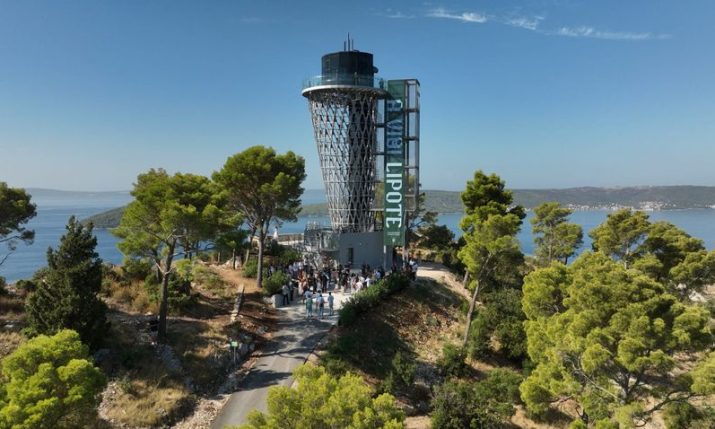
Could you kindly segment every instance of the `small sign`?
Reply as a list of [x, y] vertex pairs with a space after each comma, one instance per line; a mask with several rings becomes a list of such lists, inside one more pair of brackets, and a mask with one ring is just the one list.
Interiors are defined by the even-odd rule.
[[235, 348], [238, 347], [238, 342], [236, 341], [231, 341], [230, 345]]

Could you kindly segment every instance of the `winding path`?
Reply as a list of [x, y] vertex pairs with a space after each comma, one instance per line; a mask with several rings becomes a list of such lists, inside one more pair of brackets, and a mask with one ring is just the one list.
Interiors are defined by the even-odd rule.
[[[325, 310], [326, 317], [322, 320], [315, 318], [306, 321], [304, 306], [297, 299], [291, 306], [279, 308], [280, 316], [276, 332], [271, 341], [258, 351], [257, 360], [253, 367], [243, 380], [240, 389], [232, 394], [211, 425], [211, 429], [220, 429], [227, 425], [239, 425], [245, 423], [249, 412], [254, 409], [266, 412], [268, 388], [277, 385], [288, 386], [292, 384], [292, 371], [306, 360], [315, 347], [332, 326], [337, 323], [337, 310], [334, 316], [328, 316], [327, 303]], [[339, 309], [341, 304], [349, 295], [338, 292], [333, 294], [335, 298], [335, 309]]]

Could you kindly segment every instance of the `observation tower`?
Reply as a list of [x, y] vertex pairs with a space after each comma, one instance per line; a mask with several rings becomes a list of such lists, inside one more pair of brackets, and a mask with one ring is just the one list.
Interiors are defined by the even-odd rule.
[[[331, 253], [332, 257], [342, 263], [381, 265], [391, 263], [391, 258], [383, 258], [388, 252], [386, 246], [404, 246], [404, 231], [407, 213], [414, 209], [419, 188], [419, 83], [416, 79], [387, 81], [378, 77], [372, 53], [356, 51], [348, 35], [343, 51], [324, 54], [321, 60], [321, 75], [303, 81], [302, 95], [308, 99], [314, 133], [326, 195], [331, 225], [329, 229], [321, 229], [316, 245], [322, 253]], [[306, 230], [306, 242], [311, 234]]]
[[308, 100], [326, 195], [329, 213], [333, 230], [341, 232], [367, 232], [375, 230], [375, 213], [372, 209], [375, 196], [375, 178], [377, 122], [377, 102], [388, 94], [379, 86], [381, 79], [374, 77], [378, 70], [373, 64], [373, 54], [351, 50], [325, 54], [321, 59], [322, 69], [321, 75], [308, 80], [305, 84], [302, 93]]

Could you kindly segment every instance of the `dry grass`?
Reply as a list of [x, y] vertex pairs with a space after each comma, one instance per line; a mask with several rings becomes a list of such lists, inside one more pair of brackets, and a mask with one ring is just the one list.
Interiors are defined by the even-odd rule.
[[21, 317], [24, 313], [24, 300], [22, 297], [14, 295], [0, 295], [0, 321], [16, 320]]
[[132, 427], [159, 427], [173, 424], [187, 413], [191, 408], [193, 399], [189, 391], [179, 383], [168, 378], [151, 379], [143, 379], [123, 380], [112, 384], [109, 389], [114, 389], [112, 402], [106, 407], [103, 417], [121, 425]]
[[102, 369], [109, 377], [111, 381], [104, 394], [104, 400], [100, 408], [100, 415], [106, 420], [110, 420], [115, 427], [156, 427], [169, 426], [187, 414], [190, 410], [194, 400], [192, 394], [184, 385], [182, 375], [167, 368], [157, 355], [154, 349], [149, 343], [150, 337], [144, 328], [145, 324], [139, 321], [136, 316], [114, 311], [109, 314], [112, 328], [108, 336], [108, 345], [111, 351], [110, 358], [102, 363]]
[[158, 313], [158, 302], [152, 300], [144, 286], [143, 281], [139, 280], [129, 281], [118, 281], [105, 278], [102, 287], [102, 291], [108, 304], [112, 307], [133, 313]]
[[111, 359], [102, 366], [112, 381], [107, 389], [102, 407], [102, 417], [116, 427], [153, 427], [172, 426], [180, 419], [191, 413], [198, 400], [203, 397], [213, 397], [233, 367], [232, 357], [225, 346], [229, 338], [235, 338], [248, 333], [255, 337], [268, 332], [274, 316], [258, 296], [246, 295], [240, 322], [231, 323], [230, 317], [239, 284], [254, 285], [232, 270], [206, 266], [200, 276], [196, 276], [192, 289], [195, 300], [179, 315], [168, 318], [168, 343], [180, 364], [178, 371], [169, 371], [157, 356], [156, 351], [150, 343], [152, 338], [147, 329], [149, 317], [138, 314], [137, 299], [141, 299], [143, 285], [139, 282], [128, 285], [115, 281], [104, 286], [111, 309], [112, 332], [110, 336]]
[[18, 332], [6, 331], [0, 331], [0, 359], [1, 359], [15, 351], [20, 345], [26, 341], [25, 337]]

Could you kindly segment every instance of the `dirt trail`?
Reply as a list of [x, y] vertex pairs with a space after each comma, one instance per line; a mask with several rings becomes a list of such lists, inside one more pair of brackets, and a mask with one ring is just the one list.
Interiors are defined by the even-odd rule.
[[448, 268], [441, 264], [428, 262], [424, 262], [419, 265], [417, 273], [418, 278], [422, 277], [429, 278], [447, 285], [451, 290], [469, 300], [471, 297], [469, 292]]

